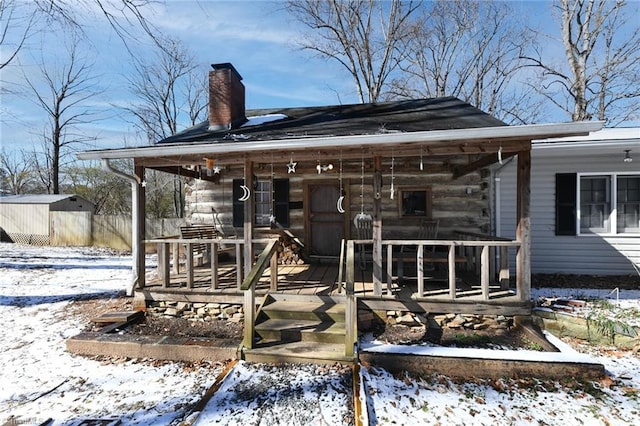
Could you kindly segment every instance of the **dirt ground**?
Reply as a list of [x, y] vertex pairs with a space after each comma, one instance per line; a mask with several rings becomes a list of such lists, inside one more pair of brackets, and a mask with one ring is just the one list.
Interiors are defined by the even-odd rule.
[[[243, 324], [222, 320], [200, 322], [177, 318], [167, 318], [146, 316], [144, 321], [127, 328], [125, 332], [140, 335], [166, 335], [180, 337], [236, 338], [242, 339]], [[439, 344], [447, 346], [492, 348], [498, 346], [517, 348], [538, 349], [536, 344], [530, 341], [517, 326], [502, 330], [458, 330], [444, 329]], [[624, 276], [604, 277], [580, 275], [567, 275], [533, 274], [532, 279], [532, 287], [618, 288], [623, 289], [640, 289], [640, 278], [636, 276]], [[91, 319], [107, 312], [132, 310], [132, 299], [122, 294], [108, 299], [88, 299], [75, 301], [70, 306], [71, 313], [80, 315], [88, 331], [99, 329], [91, 323]], [[412, 328], [402, 325], [387, 325], [376, 330], [374, 336], [380, 340], [396, 344], [414, 344], [437, 340], [429, 334], [428, 329]]]

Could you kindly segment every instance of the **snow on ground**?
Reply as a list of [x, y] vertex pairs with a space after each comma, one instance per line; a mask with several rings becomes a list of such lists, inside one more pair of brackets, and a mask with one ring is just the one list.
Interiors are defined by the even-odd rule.
[[152, 362], [112, 361], [102, 362], [69, 354], [65, 350], [64, 339], [78, 333], [86, 325], [64, 313], [71, 300], [96, 297], [109, 298], [122, 292], [131, 278], [131, 256], [115, 256], [99, 250], [83, 248], [43, 248], [5, 244], [0, 246], [0, 312], [3, 328], [0, 338], [2, 372], [0, 376], [0, 424], [40, 424], [51, 418], [56, 425], [73, 425], [87, 419], [118, 418], [125, 424], [166, 425], [183, 414], [187, 405], [198, 400], [200, 396], [214, 381], [218, 373], [217, 369], [174, 363], [166, 363], [155, 366]]
[[[86, 325], [67, 308], [71, 301], [86, 298], [111, 298], [123, 291], [131, 278], [131, 258], [89, 248], [45, 248], [0, 244], [0, 315], [4, 326], [0, 338], [0, 424], [39, 424], [50, 418], [57, 425], [78, 425], [85, 419], [108, 418], [121, 420], [122, 424], [159, 425], [176, 424], [189, 414], [188, 410], [214, 382], [221, 369], [206, 365], [128, 360], [97, 360], [71, 355], [64, 350], [64, 339], [77, 333]], [[640, 424], [640, 361], [636, 355], [610, 348], [578, 346], [578, 350], [604, 364], [611, 377], [601, 381], [582, 383], [569, 379], [559, 382], [532, 379], [473, 380], [463, 383], [438, 375], [426, 377], [394, 376], [383, 370], [371, 367], [360, 370], [364, 381], [361, 398], [367, 402], [369, 424], [516, 425]], [[214, 424], [295, 425], [334, 425], [353, 424], [351, 402], [350, 371], [339, 367], [295, 366], [276, 367], [239, 362], [199, 416], [198, 425]], [[543, 289], [534, 291], [534, 297], [558, 295], [583, 298], [592, 291], [583, 289]], [[639, 307], [640, 292], [620, 291], [620, 304], [632, 309]]]
[[236, 425], [334, 425], [353, 424], [352, 395], [352, 372], [350, 368], [335, 366], [299, 365], [272, 366], [239, 362], [229, 374], [228, 379], [209, 402], [198, 419], [196, 426], [215, 424]]

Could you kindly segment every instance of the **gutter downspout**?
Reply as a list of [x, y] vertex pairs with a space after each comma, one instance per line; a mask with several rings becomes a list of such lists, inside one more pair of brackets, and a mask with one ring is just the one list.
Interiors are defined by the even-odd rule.
[[134, 175], [129, 175], [116, 169], [110, 164], [109, 159], [102, 159], [103, 168], [119, 177], [129, 181], [131, 183], [132, 193], [132, 234], [131, 243], [133, 263], [132, 267], [133, 277], [130, 286], [126, 289], [126, 293], [128, 296], [132, 296], [135, 288], [139, 281], [139, 272], [141, 267], [139, 254], [141, 248], [139, 242], [138, 235], [139, 233], [137, 217], [139, 213], [138, 210], [138, 203], [136, 202], [138, 195], [138, 188], [141, 183], [139, 178]]
[[[513, 156], [506, 160], [497, 168], [492, 171], [494, 186], [493, 184], [494, 191], [494, 195], [493, 199], [494, 203], [494, 210], [495, 224], [494, 222], [495, 229], [494, 229], [496, 237], [501, 237], [501, 212], [500, 208], [501, 202], [501, 180], [500, 175], [501, 171], [511, 163], [518, 156]], [[501, 263], [500, 255], [500, 251], [496, 249], [496, 255], [495, 260], [496, 264], [495, 266], [499, 271], [499, 266]]]

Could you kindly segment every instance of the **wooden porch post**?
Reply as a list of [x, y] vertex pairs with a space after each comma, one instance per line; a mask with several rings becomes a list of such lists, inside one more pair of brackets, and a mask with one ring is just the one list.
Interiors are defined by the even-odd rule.
[[145, 250], [144, 241], [146, 233], [145, 222], [146, 213], [145, 206], [145, 202], [146, 196], [145, 187], [143, 183], [145, 178], [145, 168], [134, 161], [134, 173], [138, 180], [137, 190], [134, 192], [132, 224], [135, 232], [132, 233], [133, 238], [132, 243], [132, 251], [134, 267], [136, 275], [134, 284], [140, 289], [145, 288]]
[[530, 149], [518, 152], [517, 169], [517, 218], [516, 239], [520, 244], [516, 254], [516, 287], [518, 295], [521, 301], [530, 301], [531, 293], [530, 246], [531, 248], [530, 233], [530, 217], [531, 153]]
[[253, 254], [253, 244], [252, 246], [253, 232], [254, 202], [255, 198], [253, 176], [253, 162], [249, 160], [245, 160], [244, 169], [244, 183], [252, 193], [248, 200], [244, 202], [244, 226], [243, 230], [244, 240], [244, 275], [247, 276], [250, 272], [252, 268]]
[[374, 163], [373, 199], [373, 217], [372, 228], [373, 248], [372, 252], [373, 262], [373, 274], [374, 296], [382, 296], [382, 203], [381, 199], [382, 177], [382, 160], [380, 156], [374, 156]]

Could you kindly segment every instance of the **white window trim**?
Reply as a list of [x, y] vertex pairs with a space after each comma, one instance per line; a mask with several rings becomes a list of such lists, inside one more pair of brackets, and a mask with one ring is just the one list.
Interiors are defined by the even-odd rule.
[[[577, 177], [576, 188], [576, 235], [584, 237], [614, 236], [617, 237], [636, 237], [640, 236], [640, 232], [626, 232], [618, 233], [617, 228], [617, 181], [618, 177], [640, 177], [640, 173], [624, 172], [586, 172], [584, 173], [576, 173]], [[610, 178], [610, 202], [611, 206], [609, 216], [610, 232], [601, 232], [581, 233], [581, 201], [580, 197], [581, 187], [581, 181], [582, 177], [596, 177], [599, 176], [606, 176]]]

